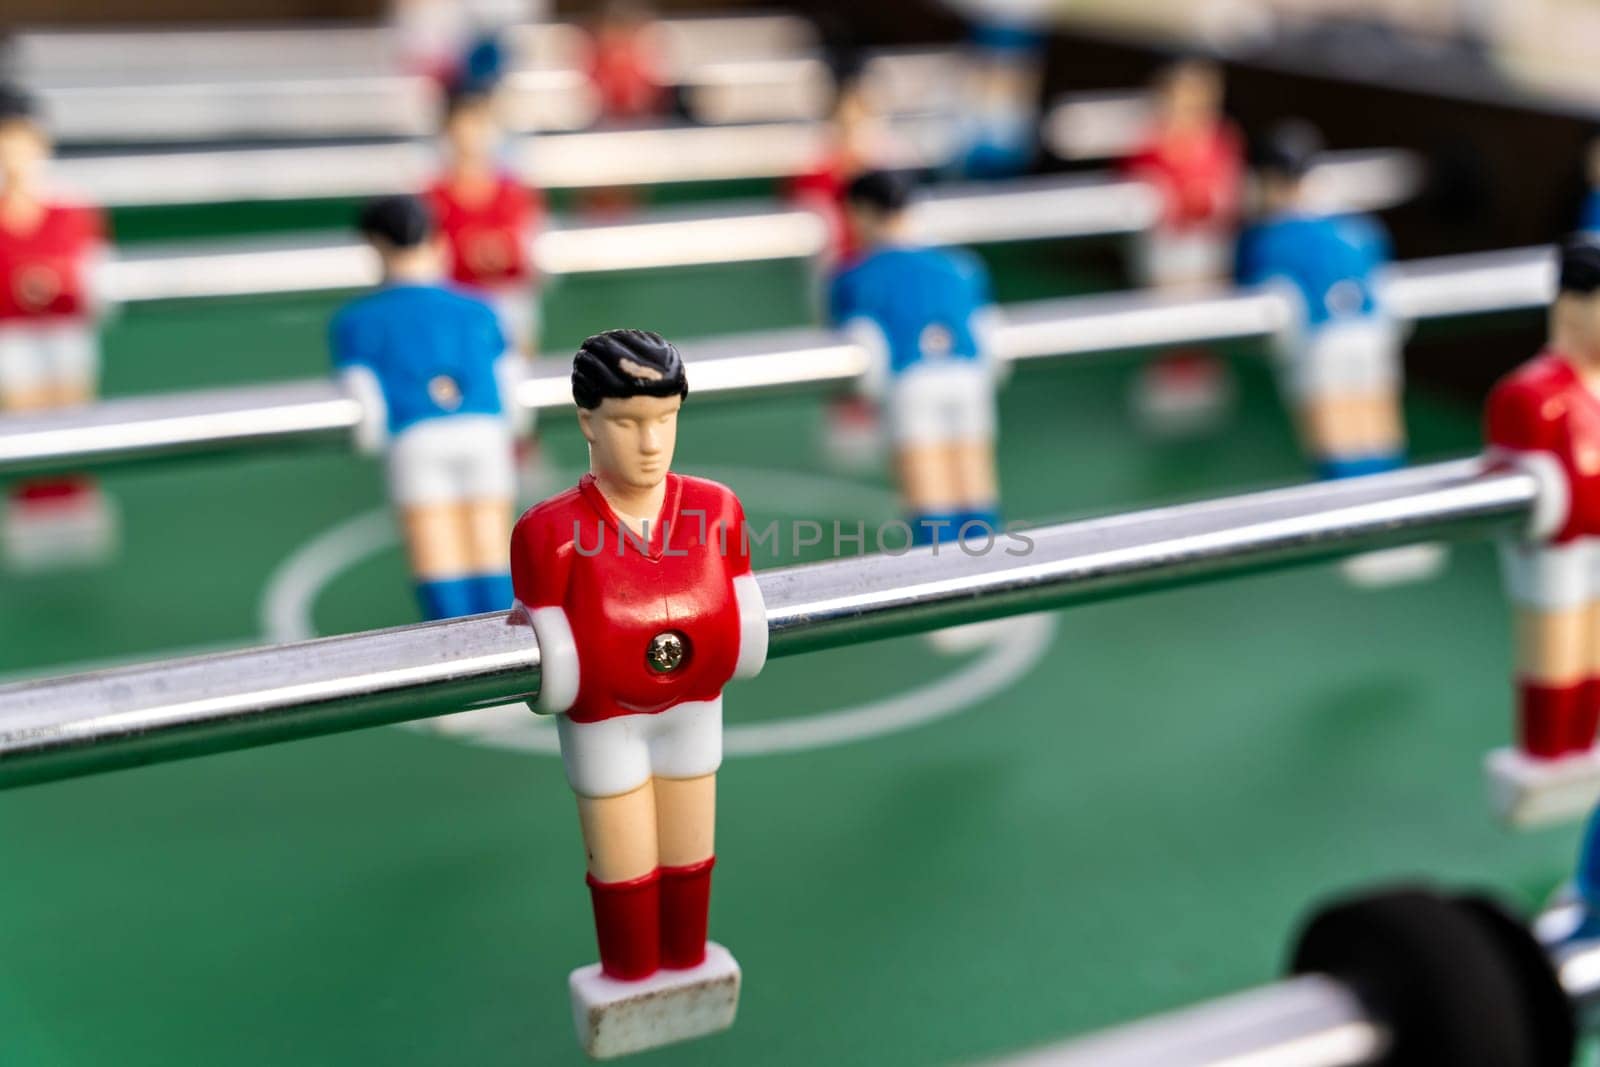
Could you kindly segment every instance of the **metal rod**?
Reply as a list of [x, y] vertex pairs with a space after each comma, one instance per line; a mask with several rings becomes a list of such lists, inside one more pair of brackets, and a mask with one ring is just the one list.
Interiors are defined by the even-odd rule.
[[[1345, 983], [1327, 975], [1307, 975], [989, 1062], [986, 1067], [1338, 1067], [1355, 1067], [1382, 1062], [1392, 1041], [1387, 1027]], [[1555, 908], [1536, 918], [1532, 928], [1545, 949], [1581, 1032], [1594, 1032], [1600, 1022], [1600, 942], [1568, 940], [1576, 919], [1569, 908]], [[1546, 937], [1547, 929], [1559, 931], [1559, 936]]]
[[[97, 467], [178, 455], [218, 454], [241, 449], [347, 443], [362, 414], [354, 400], [330, 381], [305, 382], [114, 399], [83, 407], [0, 417], [0, 476]], [[1147, 293], [1071, 298], [1010, 306], [996, 338], [997, 357], [1009, 360], [1080, 357], [1163, 345], [1271, 335], [1290, 321], [1290, 306], [1273, 292], [1223, 292], [1185, 299]], [[787, 330], [683, 344], [695, 396], [736, 396], [776, 388], [816, 388], [853, 382], [867, 370], [867, 353], [835, 333], [814, 330]], [[1547, 248], [1413, 262], [1394, 268], [1386, 293], [1390, 303], [1404, 319], [1422, 319], [1540, 306], [1548, 302], [1554, 281]], [[540, 360], [517, 392], [518, 402], [533, 411], [558, 410], [570, 404], [569, 368], [565, 360]]]
[[[771, 655], [784, 655], [1031, 611], [1399, 543], [1484, 533], [1525, 518], [1534, 503], [1535, 482], [1525, 473], [1489, 470], [1472, 458], [1368, 478], [1266, 492], [1044, 527], [982, 543], [894, 552], [910, 538], [891, 526], [875, 536], [887, 542], [881, 554], [764, 571], [758, 576], [768, 609]], [[526, 698], [536, 690], [538, 659], [531, 628], [511, 613], [500, 614], [112, 670], [0, 688], [0, 787], [71, 777], [192, 755], [219, 752]], [[784, 532], [751, 529], [752, 540], [785, 552]]]
[[1306, 1067], [1357, 1067], [1378, 1062], [1390, 1042], [1387, 1033], [1345, 984], [1323, 975], [1308, 975], [1109, 1030], [1101, 1034], [992, 1061], [988, 1067]]
[[[418, 136], [431, 133], [436, 123], [437, 87], [423, 76], [403, 74], [400, 40], [388, 27], [333, 27], [328, 28], [109, 34], [53, 33], [17, 35], [12, 50], [17, 76], [40, 91], [60, 142], [122, 143], [255, 137]], [[739, 114], [750, 120], [818, 117], [826, 99], [826, 70], [812, 52], [815, 37], [809, 23], [792, 17], [663, 20], [658, 25], [663, 46], [660, 68], [665, 80], [684, 89], [691, 110], [702, 122]], [[546, 24], [512, 27], [504, 36], [510, 55], [504, 98], [506, 120], [518, 131], [579, 129], [595, 121], [599, 104], [582, 68], [585, 34], [574, 25]], [[927, 62], [925, 53], [875, 55], [869, 66], [887, 87], [902, 88], [890, 103], [916, 99], [910, 93]]]

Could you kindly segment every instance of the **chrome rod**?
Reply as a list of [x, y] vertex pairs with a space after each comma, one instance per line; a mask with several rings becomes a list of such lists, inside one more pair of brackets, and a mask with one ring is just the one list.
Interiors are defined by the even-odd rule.
[[[1535, 481], [1528, 474], [1485, 469], [1480, 460], [1468, 459], [1378, 476], [1252, 494], [1039, 528], [982, 542], [898, 552], [910, 537], [891, 527], [866, 536], [887, 542], [880, 554], [760, 572], [774, 656], [790, 654], [1084, 601], [1407, 542], [1483, 534], [1525, 518], [1534, 503]], [[530, 626], [512, 612], [104, 671], [0, 688], [0, 787], [64, 778], [187, 756], [225, 751], [526, 698], [537, 689], [538, 657]], [[750, 528], [751, 540], [785, 551], [784, 532]]]
[[1083, 1039], [1047, 1046], [989, 1062], [989, 1067], [1305, 1067], [1357, 1067], [1378, 1062], [1388, 1047], [1388, 1035], [1346, 984], [1324, 975], [1307, 975], [1112, 1029]]
[[[109, 400], [80, 408], [0, 416], [0, 476], [108, 465], [182, 454], [208, 454], [250, 448], [346, 441], [362, 415], [354, 400], [330, 382], [312, 381]], [[1184, 299], [1145, 292], [1071, 298], [1010, 306], [996, 338], [997, 357], [1013, 361], [1080, 357], [1163, 345], [1271, 335], [1291, 321], [1289, 304], [1272, 292], [1223, 291]], [[838, 334], [817, 330], [789, 330], [683, 343], [692, 389], [697, 396], [735, 397], [768, 389], [837, 386], [858, 379], [868, 367], [867, 353]], [[1405, 318], [1423, 319], [1542, 306], [1549, 301], [1553, 278], [1546, 248], [1404, 263], [1394, 269], [1387, 290], [1389, 303]], [[538, 360], [517, 393], [518, 402], [534, 411], [561, 409], [571, 403], [566, 360]], [[606, 255], [603, 243], [590, 254]]]

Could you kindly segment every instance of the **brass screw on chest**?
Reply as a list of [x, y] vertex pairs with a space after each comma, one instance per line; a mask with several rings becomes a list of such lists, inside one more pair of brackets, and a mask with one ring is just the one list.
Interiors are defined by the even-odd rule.
[[652, 671], [659, 674], [670, 673], [678, 669], [688, 657], [688, 639], [676, 631], [667, 631], [656, 635], [652, 638], [646, 652], [646, 663]]

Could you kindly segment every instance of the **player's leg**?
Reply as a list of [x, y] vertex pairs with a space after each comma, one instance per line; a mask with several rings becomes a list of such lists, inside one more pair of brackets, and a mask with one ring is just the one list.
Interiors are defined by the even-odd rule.
[[705, 958], [714, 849], [716, 774], [722, 754], [722, 708], [719, 700], [681, 704], [658, 715], [651, 751], [661, 878], [661, 964], [679, 970], [699, 965]]
[[1399, 467], [1404, 463], [1404, 433], [1401, 415], [1399, 337], [1393, 326], [1382, 318], [1326, 325], [1306, 339], [1294, 388], [1300, 404], [1300, 422], [1304, 447], [1324, 478], [1338, 478], [1377, 473]]
[[[1227, 365], [1208, 349], [1201, 347], [1170, 349], [1139, 367], [1130, 401], [1134, 415], [1142, 427], [1157, 436], [1182, 437], [1205, 433], [1222, 423], [1231, 406], [1235, 388]], [[1156, 226], [1135, 238], [1135, 278], [1145, 287], [1176, 296], [1196, 294], [1231, 273], [1231, 241], [1224, 235], [1208, 230], [1172, 230]]]
[[[947, 460], [953, 472], [957, 508], [960, 514], [956, 531], [970, 523], [979, 523], [995, 531], [1000, 524], [999, 489], [995, 449], [996, 419], [992, 377], [986, 369], [974, 366], [971, 373], [952, 374], [951, 389], [945, 399], [950, 437]], [[974, 531], [974, 536], [983, 537], [981, 533]]]
[[906, 371], [890, 382], [886, 410], [895, 445], [894, 464], [907, 521], [913, 531], [913, 544], [924, 545], [953, 540], [960, 513], [958, 485], [950, 447], [951, 437], [945, 399], [945, 385], [937, 369], [923, 366]]
[[513, 437], [502, 419], [477, 418], [465, 421], [454, 441], [458, 449], [457, 488], [461, 501], [460, 520], [465, 539], [464, 571], [469, 581], [473, 614], [509, 609], [513, 598], [507, 552], [514, 516], [516, 484]]
[[419, 604], [426, 620], [449, 618], [475, 613], [467, 532], [461, 500], [452, 418], [431, 419], [402, 430], [389, 445], [388, 476], [391, 499], [396, 509]]
[[563, 759], [569, 781], [576, 795], [587, 860], [586, 882], [589, 887], [602, 968], [607, 976], [624, 980], [644, 978], [658, 970], [660, 962], [660, 884], [655, 791], [649, 781], [649, 753], [637, 721], [647, 716], [628, 716], [591, 723], [574, 723], [564, 715], [557, 720]]
[[24, 323], [0, 323], [0, 412], [17, 413], [47, 409], [54, 406], [54, 386], [49, 373], [49, 362], [42, 331]]
[[1593, 552], [1591, 545], [1580, 542], [1560, 545], [1504, 545], [1502, 558], [1508, 592], [1513, 603], [1519, 750], [1538, 759], [1551, 759], [1588, 750], [1595, 730], [1585, 711], [1584, 699], [1594, 655], [1585, 573]]

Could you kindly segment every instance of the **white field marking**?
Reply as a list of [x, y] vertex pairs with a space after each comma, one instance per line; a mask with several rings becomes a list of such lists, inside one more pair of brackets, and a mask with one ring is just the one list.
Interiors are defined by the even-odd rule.
[[[747, 756], [803, 751], [877, 737], [952, 716], [1001, 691], [1025, 675], [1047, 652], [1057, 631], [1053, 615], [1020, 617], [982, 654], [949, 675], [908, 691], [863, 704], [758, 723], [729, 725], [723, 744], [728, 755]], [[312, 612], [318, 594], [337, 574], [365, 557], [398, 543], [392, 517], [388, 509], [376, 509], [337, 525], [295, 551], [273, 573], [262, 598], [260, 616], [266, 640], [276, 643], [315, 638]], [[752, 488], [741, 497], [767, 505], [761, 509], [791, 514], [846, 511], [869, 515], [884, 514], [892, 506], [887, 490], [811, 475], [733, 467], [701, 468], [697, 473]], [[506, 704], [403, 725], [479, 745], [553, 755], [560, 751], [553, 723], [520, 704]]]

